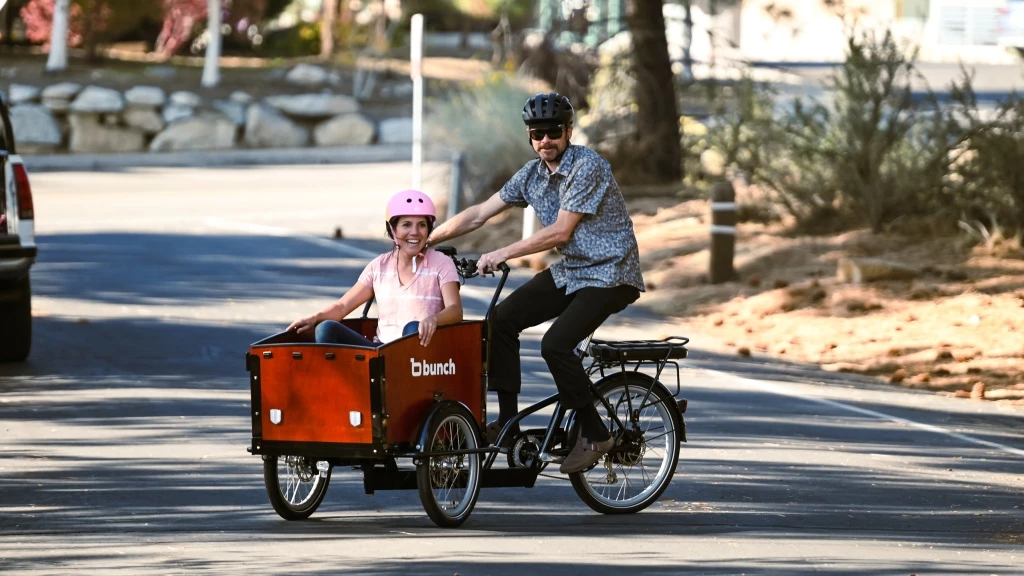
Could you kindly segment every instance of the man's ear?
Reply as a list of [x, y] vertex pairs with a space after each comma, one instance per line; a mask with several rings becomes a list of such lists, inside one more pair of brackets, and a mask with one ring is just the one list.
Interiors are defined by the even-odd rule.
[[572, 125], [568, 125], [567, 130], [567, 135], [566, 139], [568, 140], [572, 138], [573, 132], [573, 127]]

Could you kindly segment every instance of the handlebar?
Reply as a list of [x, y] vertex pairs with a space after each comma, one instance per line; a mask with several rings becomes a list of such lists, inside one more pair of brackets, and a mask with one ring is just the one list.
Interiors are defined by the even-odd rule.
[[[458, 258], [456, 249], [449, 246], [439, 246], [434, 249], [451, 257], [460, 275], [465, 279], [486, 275], [495, 276], [495, 271], [483, 272], [479, 271], [476, 259]], [[498, 271], [502, 273], [497, 287], [490, 303], [484, 317], [485, 322], [489, 317], [491, 312], [494, 308], [510, 272], [510, 268], [505, 262], [501, 262], [497, 266]]]

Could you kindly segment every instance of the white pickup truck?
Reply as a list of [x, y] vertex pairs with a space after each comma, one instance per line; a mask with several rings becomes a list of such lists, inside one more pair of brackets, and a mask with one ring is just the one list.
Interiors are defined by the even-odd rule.
[[6, 104], [0, 97], [0, 205], [0, 361], [22, 361], [28, 357], [31, 346], [32, 319], [31, 306], [30, 269], [35, 260], [37, 252], [34, 235], [34, 219], [32, 195], [28, 175], [21, 157], [17, 155], [12, 129]]

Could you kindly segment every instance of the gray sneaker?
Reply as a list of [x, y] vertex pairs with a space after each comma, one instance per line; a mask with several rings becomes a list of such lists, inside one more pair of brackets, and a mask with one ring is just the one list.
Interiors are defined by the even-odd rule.
[[581, 430], [571, 451], [559, 468], [560, 472], [568, 474], [580, 472], [588, 468], [598, 462], [614, 445], [614, 439], [610, 438], [608, 440], [599, 442], [591, 442], [582, 436]]

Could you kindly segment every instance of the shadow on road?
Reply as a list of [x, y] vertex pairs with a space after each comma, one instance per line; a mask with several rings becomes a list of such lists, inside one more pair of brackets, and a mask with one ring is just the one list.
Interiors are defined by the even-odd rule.
[[[676, 574], [688, 567], [654, 545], [633, 546], [646, 539], [676, 547], [682, 538], [728, 538], [740, 545], [768, 538], [778, 543], [870, 540], [971, 550], [1011, 545], [1024, 532], [1019, 479], [1024, 472], [1024, 460], [919, 430], [765, 392], [728, 387], [685, 373], [684, 394], [692, 403], [687, 415], [689, 443], [684, 445], [676, 477], [660, 501], [642, 514], [612, 517], [589, 512], [563, 480], [545, 479], [534, 490], [486, 489], [472, 517], [461, 530], [440, 531], [423, 515], [415, 491], [363, 496], [359, 474], [338, 469], [324, 505], [311, 522], [280, 521], [265, 498], [260, 458], [249, 456], [249, 389], [243, 358], [248, 345], [271, 330], [246, 309], [247, 320], [231, 323], [149, 317], [102, 318], [82, 322], [70, 317], [39, 317], [32, 360], [23, 365], [0, 365], [0, 424], [5, 432], [0, 453], [0, 533], [11, 536], [64, 534], [99, 539], [113, 533], [183, 535], [214, 547], [222, 540], [235, 546], [354, 541], [371, 548], [378, 541], [438, 536], [501, 546], [500, 538], [511, 535], [544, 540], [543, 546], [561, 547], [557, 537], [582, 534], [623, 539], [620, 552], [602, 547], [603, 560], [554, 567], [560, 573], [581, 573], [617, 567], [630, 574]], [[266, 297], [291, 300], [333, 295], [360, 272], [363, 264], [287, 238], [101, 235], [45, 236], [34, 291], [50, 297], [132, 306], [165, 301], [193, 304], [254, 301]], [[933, 573], [994, 572], [980, 553], [956, 566], [864, 557], [856, 571], [784, 555], [752, 558], [740, 554], [691, 567], [705, 573]], [[297, 554], [303, 574], [366, 572], [379, 574], [526, 573], [551, 571], [552, 564], [532, 562], [527, 549], [510, 558], [487, 554], [470, 561], [380, 560], [372, 564], [324, 565]], [[692, 363], [736, 374], [787, 381], [855, 385], [853, 380], [790, 363], [743, 362], [699, 352]], [[29, 569], [53, 557], [51, 549], [4, 559], [8, 569]], [[528, 379], [524, 402], [551, 392], [549, 380]], [[247, 572], [280, 565], [281, 560], [254, 553], [245, 564]], [[219, 562], [184, 559], [185, 571], [231, 568]], [[532, 336], [523, 368], [543, 371]], [[174, 247], [163, 253], [148, 244]], [[886, 409], [863, 401], [865, 409]]]

